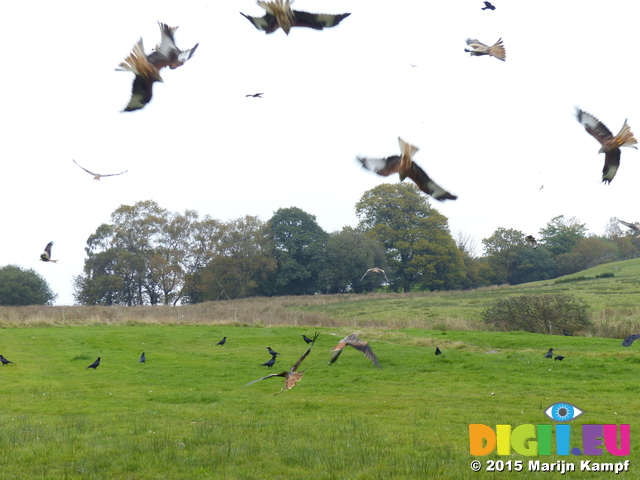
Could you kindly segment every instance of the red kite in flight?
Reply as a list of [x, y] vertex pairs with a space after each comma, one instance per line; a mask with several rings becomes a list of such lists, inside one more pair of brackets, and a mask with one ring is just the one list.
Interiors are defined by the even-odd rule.
[[269, 1], [257, 0], [257, 4], [265, 10], [266, 14], [262, 17], [252, 17], [239, 12], [245, 17], [259, 30], [263, 30], [267, 34], [275, 32], [278, 28], [282, 28], [288, 36], [291, 27], [306, 27], [318, 30], [335, 26], [351, 13], [339, 14], [317, 14], [299, 11], [291, 9], [291, 4], [294, 0], [277, 0]]
[[531, 245], [534, 250], [536, 249], [538, 244], [536, 239], [531, 235], [529, 235], [525, 237], [525, 240]]
[[81, 166], [74, 160], [73, 160], [76, 165], [81, 168], [81, 169], [94, 176], [94, 180], [98, 180], [99, 181], [101, 177], [116, 176], [121, 175], [128, 172], [128, 170], [117, 174], [101, 174], [92, 172]]
[[310, 345], [303, 355], [298, 360], [292, 368], [288, 371], [284, 371], [277, 374], [271, 374], [251, 382], [244, 385], [245, 387], [256, 382], [273, 377], [285, 377], [285, 383], [283, 387], [276, 395], [280, 393], [284, 390], [288, 390], [294, 387], [301, 379], [306, 369], [299, 372], [297, 370], [303, 361], [310, 352], [316, 339], [320, 333], [316, 333]]
[[359, 339], [357, 334], [351, 334], [341, 340], [331, 351], [335, 352], [329, 362], [331, 365], [337, 360], [345, 346], [350, 345], [363, 353], [369, 360], [375, 364], [377, 368], [382, 369], [376, 357], [368, 343]]
[[143, 108], [152, 99], [152, 87], [154, 82], [163, 82], [158, 69], [150, 63], [144, 51], [142, 38], [134, 45], [132, 53], [120, 64], [120, 67], [115, 70], [122, 71], [131, 71], [136, 75], [132, 87], [132, 95], [129, 103], [124, 111], [132, 111]]
[[619, 147], [630, 147], [636, 149], [635, 145], [637, 141], [630, 130], [626, 120], [622, 128], [618, 134], [614, 136], [605, 125], [592, 115], [576, 107], [576, 118], [581, 123], [588, 133], [594, 137], [602, 146], [598, 153], [605, 153], [605, 162], [602, 177], [602, 182], [609, 184], [614, 177], [619, 167], [621, 154]]
[[[636, 224], [626, 222], [621, 220], [618, 220], [620, 223], [635, 231], [636, 232], [640, 231], [640, 223], [634, 223]], [[638, 235], [635, 237], [639, 239], [640, 235]]]
[[44, 251], [41, 255], [39, 260], [46, 262], [52, 262], [56, 264], [57, 260], [52, 260], [51, 257], [51, 251], [53, 243], [54, 242], [49, 242], [46, 246]]
[[454, 201], [458, 197], [448, 192], [434, 182], [430, 178], [412, 159], [413, 155], [418, 151], [418, 148], [405, 142], [400, 137], [398, 138], [401, 151], [401, 156], [396, 155], [384, 158], [357, 158], [365, 168], [372, 170], [379, 175], [384, 176], [388, 176], [394, 173], [398, 173], [402, 182], [407, 177], [412, 179], [421, 190], [439, 201], [443, 201], [449, 199]]
[[505, 61], [506, 57], [506, 52], [503, 45], [501, 37], [494, 45], [490, 47], [484, 44], [476, 39], [467, 39], [466, 42], [471, 49], [465, 49], [465, 52], [470, 52], [471, 56], [476, 56], [489, 55], [494, 57], [500, 60]]
[[362, 281], [367, 274], [371, 272], [378, 273], [382, 273], [386, 282], [389, 283], [389, 281], [384, 270], [380, 268], [374, 267], [375, 268], [368, 269], [362, 277], [361, 280]]
[[188, 60], [192, 57], [199, 44], [198, 42], [190, 49], [182, 51], [175, 45], [174, 34], [178, 27], [170, 27], [164, 23], [158, 22], [161, 32], [161, 42], [147, 58], [149, 63], [155, 67], [158, 71], [167, 66], [173, 69], [180, 67]]

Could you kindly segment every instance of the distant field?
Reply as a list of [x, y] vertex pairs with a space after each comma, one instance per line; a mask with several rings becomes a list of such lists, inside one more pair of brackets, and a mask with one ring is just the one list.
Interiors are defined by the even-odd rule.
[[[0, 410], [0, 479], [335, 479], [496, 478], [496, 474], [470, 471], [468, 425], [472, 423], [521, 425], [552, 423], [542, 411], [557, 401], [570, 402], [586, 412], [573, 424], [572, 446], [581, 446], [579, 428], [582, 423], [631, 423], [633, 455], [640, 412], [638, 375], [640, 342], [626, 349], [615, 339], [536, 335], [520, 332], [456, 331], [380, 328], [361, 328], [361, 337], [369, 341], [384, 370], [377, 370], [362, 354], [348, 347], [335, 365], [328, 365], [329, 350], [351, 327], [304, 328], [299, 326], [178, 325], [112, 323], [77, 326], [6, 328], [0, 331], [0, 352], [17, 364], [0, 367], [3, 406]], [[259, 365], [269, 359], [267, 345], [282, 353], [272, 372], [287, 370], [307, 348], [300, 335], [323, 332], [302, 368], [308, 368], [298, 387], [275, 396], [284, 382], [276, 377], [242, 388], [244, 384], [270, 372]], [[591, 460], [606, 463], [632, 458], [630, 478], [638, 478], [637, 455], [620, 459], [606, 454], [601, 457], [534, 457], [544, 462]], [[559, 473], [518, 473], [517, 478], [558, 479]], [[551, 347], [567, 358], [563, 362], [542, 359], [542, 355]], [[530, 460], [517, 454], [506, 457], [491, 455], [480, 459]], [[84, 368], [101, 355], [103, 364], [95, 371]], [[567, 473], [563, 478], [587, 478], [583, 472]], [[137, 364], [140, 352], [146, 351], [148, 364]], [[223, 336], [229, 337], [226, 346], [215, 346]], [[435, 345], [445, 352], [441, 357], [434, 356]]]

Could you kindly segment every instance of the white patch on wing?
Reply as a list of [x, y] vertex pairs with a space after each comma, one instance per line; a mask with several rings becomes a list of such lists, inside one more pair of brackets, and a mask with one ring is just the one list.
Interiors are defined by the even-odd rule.
[[383, 169], [387, 166], [386, 158], [374, 158], [358, 157], [364, 167], [377, 173], [379, 171]]

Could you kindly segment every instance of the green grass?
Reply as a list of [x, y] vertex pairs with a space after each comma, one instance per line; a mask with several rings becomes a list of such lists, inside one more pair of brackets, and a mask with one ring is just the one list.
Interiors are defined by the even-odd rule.
[[[352, 328], [331, 328], [153, 325], [7, 328], [1, 330], [0, 352], [17, 364], [0, 368], [3, 407], [0, 411], [0, 478], [101, 479], [335, 479], [494, 478], [488, 473], [471, 473], [467, 426], [471, 423], [498, 424], [552, 423], [542, 412], [553, 402], [568, 401], [586, 412], [574, 423], [630, 423], [633, 433], [639, 426], [638, 379], [640, 343], [623, 349], [618, 339], [548, 336], [524, 333], [468, 332], [412, 329], [367, 329], [360, 336], [370, 342], [384, 369], [380, 372], [361, 354], [348, 346], [335, 366], [328, 365], [329, 349]], [[310, 335], [317, 330], [323, 333], [302, 366], [308, 369], [298, 387], [275, 396], [284, 383], [279, 377], [241, 388], [245, 384], [270, 372], [259, 364], [269, 359], [267, 345], [282, 353], [271, 373], [287, 370], [306, 349], [300, 334]], [[550, 346], [567, 358], [562, 363], [541, 359]], [[518, 478], [558, 478], [557, 473], [519, 473]], [[550, 462], [562, 460], [578, 463], [579, 458], [554, 456], [533, 458]], [[102, 363], [95, 372], [84, 368], [101, 355]], [[590, 460], [615, 462], [619, 459], [607, 455]], [[146, 351], [148, 364], [137, 364], [141, 352]], [[579, 472], [566, 474], [564, 478], [586, 478]], [[215, 346], [222, 336], [229, 337], [226, 346]], [[433, 354], [436, 344], [445, 352], [440, 358]], [[516, 454], [502, 460], [529, 460]], [[576, 434], [572, 446], [579, 446], [580, 433]], [[636, 436], [632, 433], [632, 454]]]

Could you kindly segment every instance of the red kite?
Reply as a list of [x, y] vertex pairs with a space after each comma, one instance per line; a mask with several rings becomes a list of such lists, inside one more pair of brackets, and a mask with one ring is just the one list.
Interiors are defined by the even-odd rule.
[[266, 14], [262, 17], [252, 17], [239, 12], [245, 17], [259, 30], [263, 30], [267, 34], [275, 32], [278, 28], [282, 28], [288, 36], [291, 27], [306, 27], [318, 30], [335, 26], [351, 13], [339, 14], [317, 14], [299, 11], [291, 9], [292, 0], [277, 0], [269, 1], [257, 0], [257, 4], [265, 10]]
[[74, 160], [73, 161], [74, 163], [83, 170], [90, 174], [94, 176], [94, 180], [98, 180], [99, 181], [101, 177], [116, 176], [121, 175], [128, 172], [128, 170], [117, 174], [101, 174], [92, 172], [81, 166]]
[[[618, 220], [620, 223], [637, 232], [640, 231], [640, 223], [634, 223], [636, 224], [626, 222], [621, 220]], [[637, 235], [636, 238], [640, 237], [640, 235]]]
[[46, 246], [44, 251], [41, 255], [39, 260], [46, 262], [52, 262], [56, 264], [57, 260], [52, 260], [51, 257], [51, 251], [53, 243], [54, 242], [49, 242]]
[[494, 45], [490, 47], [484, 44], [476, 39], [467, 39], [466, 42], [471, 49], [465, 49], [465, 52], [470, 52], [471, 56], [476, 56], [489, 55], [494, 57], [500, 60], [505, 61], [506, 57], [506, 52], [502, 42], [501, 37]]
[[615, 137], [605, 125], [592, 115], [576, 107], [576, 118], [581, 123], [588, 133], [594, 137], [602, 146], [598, 153], [605, 153], [605, 162], [602, 177], [602, 182], [609, 184], [614, 177], [620, 164], [620, 159], [621, 153], [619, 147], [630, 147], [636, 149], [638, 148], [633, 145], [638, 144], [625, 120], [622, 129]]
[[531, 235], [529, 235], [525, 237], [525, 240], [531, 245], [534, 250], [537, 248], [537, 240]]
[[380, 268], [374, 267], [375, 268], [368, 269], [365, 273], [361, 278], [361, 282], [367, 274], [371, 272], [378, 273], [382, 273], [383, 276], [386, 282], [389, 283], [389, 281], [384, 270]]
[[365, 168], [372, 170], [379, 175], [384, 176], [388, 176], [394, 173], [398, 173], [401, 181], [408, 177], [412, 179], [421, 190], [439, 201], [443, 201], [449, 199], [454, 201], [458, 197], [448, 192], [431, 180], [429, 176], [412, 160], [413, 155], [418, 151], [418, 148], [405, 142], [400, 137], [398, 138], [401, 151], [401, 156], [396, 155], [384, 158], [357, 158]]
[[376, 357], [368, 343], [359, 339], [357, 334], [351, 334], [341, 340], [331, 351], [335, 352], [329, 362], [331, 365], [337, 360], [345, 346], [350, 345], [363, 353], [369, 360], [375, 364], [377, 368], [382, 369]]
[[132, 53], [120, 64], [120, 67], [115, 70], [122, 71], [132, 71], [136, 76], [132, 85], [132, 95], [129, 103], [124, 111], [132, 111], [143, 108], [152, 99], [152, 87], [154, 82], [163, 82], [158, 70], [155, 66], [150, 63], [144, 51], [142, 38], [134, 45]]
[[158, 71], [167, 66], [173, 69], [180, 67], [188, 60], [192, 57], [199, 44], [198, 42], [190, 49], [182, 51], [175, 45], [174, 34], [178, 27], [170, 27], [164, 23], [158, 22], [161, 32], [161, 42], [147, 58], [149, 63], [155, 67]]

